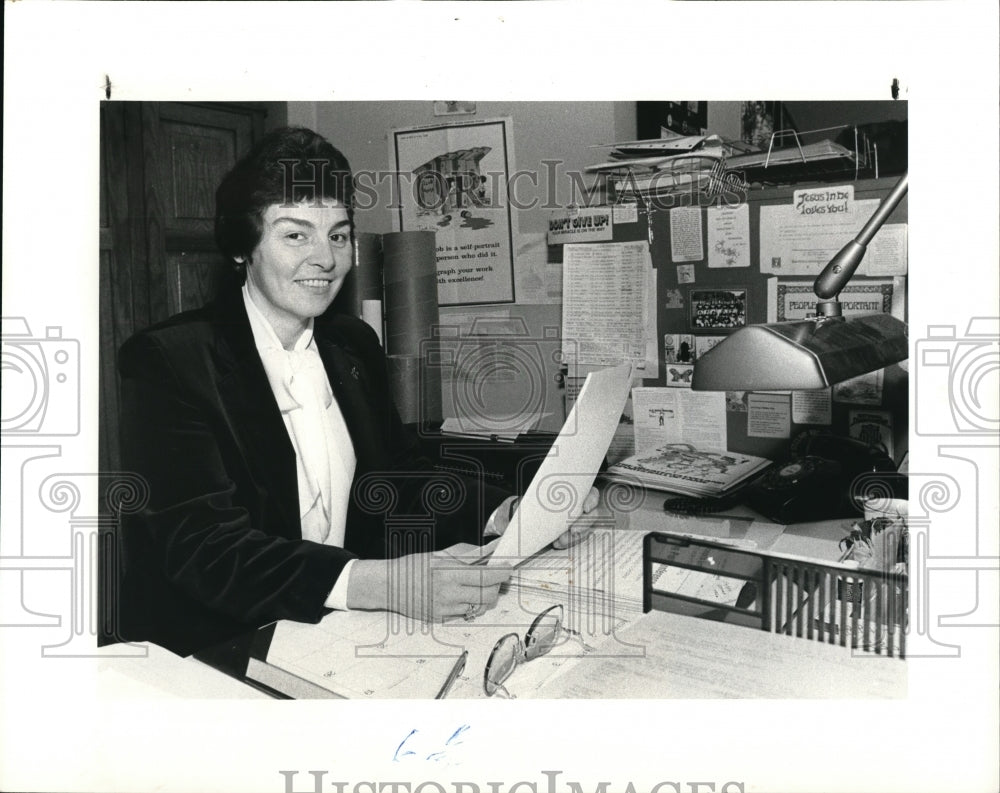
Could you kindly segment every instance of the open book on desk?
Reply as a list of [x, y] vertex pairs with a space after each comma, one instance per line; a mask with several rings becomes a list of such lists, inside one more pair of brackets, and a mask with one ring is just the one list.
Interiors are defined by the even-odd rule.
[[[503, 593], [497, 606], [469, 623], [460, 618], [440, 623], [427, 623], [386, 612], [332, 612], [316, 625], [282, 621], [276, 624], [271, 646], [250, 661], [246, 678], [292, 699], [337, 698], [370, 699], [486, 698], [482, 677], [496, 641], [510, 632], [523, 637], [537, 615], [561, 601], [544, 593], [526, 594], [512, 589]], [[538, 696], [550, 678], [586, 653], [586, 644], [565, 633], [547, 655], [517, 669], [517, 679], [508, 687], [519, 697]]]
[[[523, 591], [514, 583], [503, 588], [497, 606], [470, 622], [459, 618], [443, 622], [427, 622], [384, 611], [333, 611], [316, 624], [281, 621], [260, 631], [245, 674], [249, 680], [292, 699], [340, 698], [359, 699], [432, 699], [446, 696], [470, 698], [484, 697], [482, 674], [496, 641], [509, 632], [523, 636], [537, 615], [551, 606], [565, 601], [566, 577], [546, 583], [536, 591]], [[533, 664], [530, 673], [519, 677], [518, 684], [528, 696], [568, 659], [580, 655], [580, 646], [553, 653], [544, 663]], [[482, 548], [463, 544], [436, 553], [461, 565], [484, 563], [496, 541]], [[634, 590], [641, 592], [641, 581], [636, 580]]]
[[463, 665], [463, 647], [443, 645], [425, 623], [393, 613], [362, 611], [338, 612], [334, 611], [316, 624], [282, 621], [276, 624], [269, 645], [250, 660], [246, 674], [248, 678], [291, 698], [405, 699], [432, 699], [446, 694], [448, 679]]

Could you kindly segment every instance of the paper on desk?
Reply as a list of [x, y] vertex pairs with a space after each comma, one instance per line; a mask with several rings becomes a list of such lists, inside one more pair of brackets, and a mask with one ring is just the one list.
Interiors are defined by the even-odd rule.
[[564, 532], [581, 513], [581, 508], [597, 474], [618, 424], [631, 385], [632, 365], [628, 363], [589, 374], [576, 402], [556, 440], [521, 499], [508, 527], [489, 561], [490, 565], [527, 558], [552, 542]]
[[[607, 640], [542, 689], [541, 695], [547, 698], [624, 699], [710, 698], [829, 699], [903, 698], [907, 693], [907, 667], [894, 658], [873, 656], [859, 659], [847, 648], [704, 619], [654, 610], [636, 619], [623, 631]], [[619, 649], [624, 646], [644, 647], [643, 654], [624, 654]]]
[[462, 652], [462, 647], [444, 645], [423, 622], [397, 614], [367, 611], [333, 611], [315, 625], [283, 620], [278, 622], [267, 654], [267, 663], [343, 697], [360, 699], [403, 698], [432, 699], [438, 693]]
[[472, 420], [451, 417], [444, 419], [440, 430], [443, 435], [458, 437], [489, 439], [514, 442], [519, 435], [536, 430], [542, 420], [552, 414], [548, 412], [536, 412], [519, 415], [512, 421], [510, 417], [499, 419], [478, 415]]
[[607, 518], [592, 512], [581, 518], [577, 525], [596, 524], [591, 534], [570, 549], [562, 551], [550, 550], [536, 555], [518, 567], [511, 579], [508, 589], [520, 597], [543, 595], [566, 605], [565, 623], [567, 627], [585, 635], [586, 641], [600, 640], [611, 630], [637, 616], [642, 611], [642, 548], [644, 533], [604, 528], [609, 522]]

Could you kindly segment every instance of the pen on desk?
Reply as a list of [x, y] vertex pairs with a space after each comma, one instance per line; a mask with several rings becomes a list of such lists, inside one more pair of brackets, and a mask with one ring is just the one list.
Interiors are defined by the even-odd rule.
[[463, 671], [466, 665], [468, 655], [468, 651], [463, 651], [456, 661], [448, 677], [434, 699], [440, 699], [445, 698], [456, 680]]

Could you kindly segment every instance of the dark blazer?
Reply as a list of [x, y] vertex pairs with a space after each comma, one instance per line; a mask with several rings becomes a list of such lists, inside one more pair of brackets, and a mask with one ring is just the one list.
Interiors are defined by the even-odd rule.
[[465, 542], [480, 542], [483, 523], [506, 494], [494, 488], [450, 474], [433, 472], [428, 461], [418, 455], [416, 439], [402, 427], [391, 398], [385, 358], [374, 332], [360, 320], [339, 314], [316, 319], [313, 336], [352, 439], [357, 460], [343, 550], [301, 539], [295, 455], [256, 348], [240, 290], [234, 288], [203, 309], [182, 313], [133, 336], [121, 348], [123, 462], [125, 470], [140, 474], [148, 484], [149, 502], [141, 512], [121, 517], [117, 636], [130, 640], [151, 640], [183, 656], [280, 619], [316, 622], [329, 612], [323, 605], [346, 562], [352, 558], [383, 558]]

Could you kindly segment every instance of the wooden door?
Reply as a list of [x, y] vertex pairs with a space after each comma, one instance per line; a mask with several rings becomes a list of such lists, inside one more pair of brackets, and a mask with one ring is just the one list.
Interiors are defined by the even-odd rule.
[[285, 103], [187, 103], [107, 102], [101, 106], [100, 247], [100, 393], [99, 464], [102, 471], [120, 471], [117, 349], [132, 333], [180, 311], [202, 306], [234, 272], [216, 250], [213, 234], [214, 196], [220, 179], [267, 130], [286, 124], [287, 113]]

